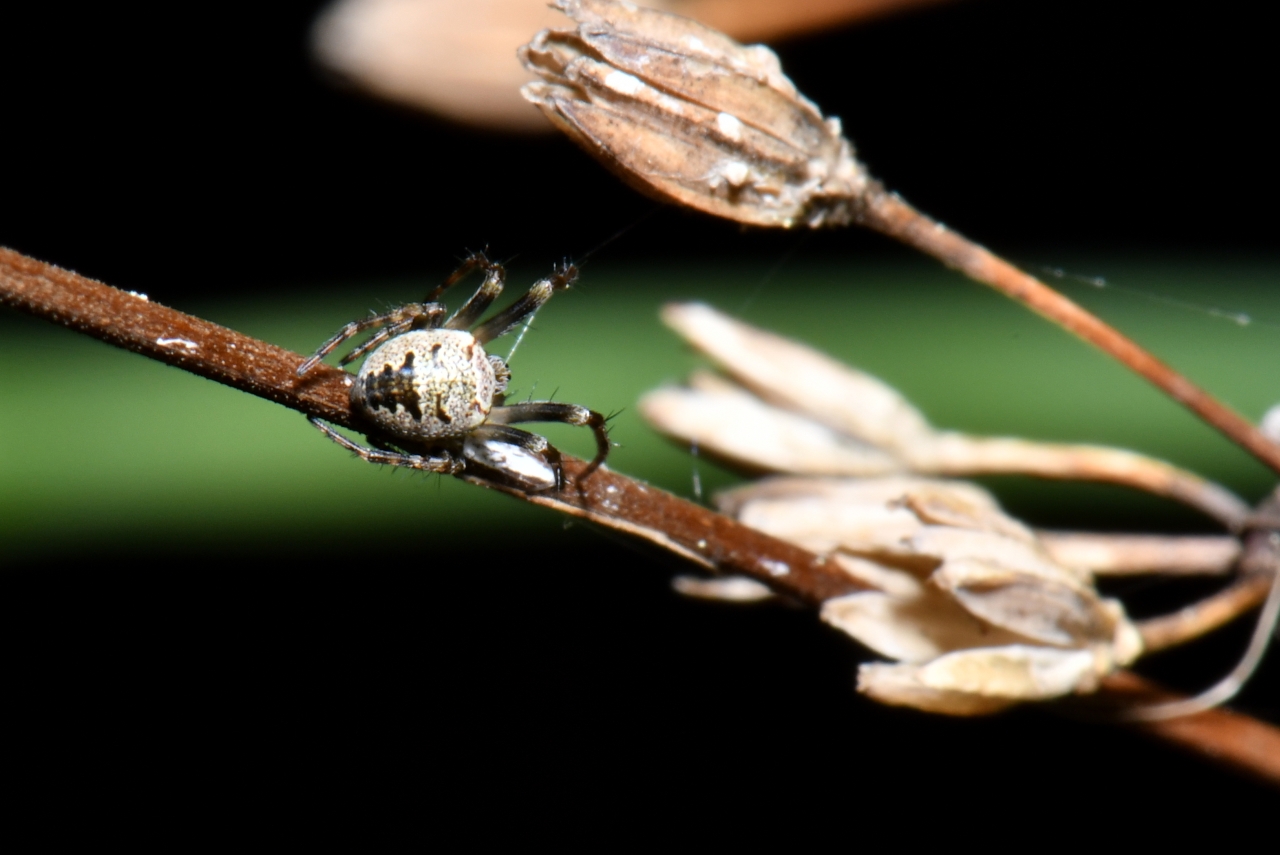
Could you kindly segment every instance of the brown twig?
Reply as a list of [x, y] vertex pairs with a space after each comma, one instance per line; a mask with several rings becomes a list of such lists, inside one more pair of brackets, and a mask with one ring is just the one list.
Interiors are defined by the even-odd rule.
[[[1133, 722], [1127, 725], [1138, 732], [1210, 757], [1221, 763], [1236, 768], [1272, 785], [1280, 784], [1280, 730], [1273, 726], [1225, 709], [1218, 708], [1180, 717], [1154, 721]], [[1104, 678], [1102, 684], [1107, 700], [1126, 707], [1147, 707], [1179, 700], [1178, 696], [1131, 672], [1121, 671]]]
[[[322, 365], [300, 380], [295, 373], [305, 357], [0, 247], [0, 303], [336, 424], [358, 429], [349, 406], [350, 374]], [[586, 475], [587, 462], [565, 456], [565, 488], [558, 493], [527, 494], [472, 477], [472, 481], [651, 542], [717, 572], [747, 575], [785, 596], [813, 605], [860, 588], [838, 565], [679, 498], [603, 468]], [[1135, 723], [1132, 727], [1280, 785], [1280, 728], [1239, 715], [1217, 710], [1170, 721]], [[1148, 702], [1157, 690], [1134, 675], [1116, 674], [1106, 681], [1109, 696], [1118, 701]]]
[[872, 182], [865, 195], [862, 223], [925, 253], [1016, 300], [1121, 362], [1244, 448], [1276, 472], [1280, 474], [1280, 447], [1268, 439], [1256, 426], [1115, 329], [1053, 289], [961, 235], [936, 222], [878, 184]]
[[[1143, 639], [1144, 648], [1151, 653], [1190, 641], [1224, 625], [1263, 603], [1266, 599], [1280, 569], [1277, 560], [1277, 536], [1268, 530], [1255, 530], [1248, 535], [1238, 564], [1240, 576], [1221, 591], [1171, 614], [1138, 622], [1137, 626]], [[1277, 503], [1274, 494], [1262, 506], [1264, 512], [1271, 512]], [[1274, 628], [1260, 626], [1256, 631], [1270, 634]]]
[[[0, 302], [110, 343], [338, 425], [360, 430], [348, 403], [351, 374], [322, 364], [300, 379], [296, 373], [303, 356], [0, 247]], [[467, 480], [648, 540], [715, 571], [754, 577], [787, 597], [813, 603], [858, 590], [860, 586], [822, 558], [670, 494], [602, 468], [584, 478], [586, 462], [564, 456], [566, 486], [559, 494], [527, 493], [471, 476]]]
[[1155, 652], [1191, 641], [1234, 620], [1263, 602], [1272, 584], [1272, 579], [1261, 573], [1252, 573], [1243, 576], [1219, 592], [1196, 602], [1176, 612], [1136, 623], [1146, 652]]

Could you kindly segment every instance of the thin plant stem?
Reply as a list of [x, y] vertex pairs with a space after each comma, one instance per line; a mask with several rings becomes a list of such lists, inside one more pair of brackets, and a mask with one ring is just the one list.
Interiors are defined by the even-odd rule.
[[970, 240], [921, 213], [897, 195], [874, 183], [863, 198], [862, 224], [912, 246], [1021, 303], [1121, 362], [1280, 474], [1280, 447], [1267, 438], [1255, 425], [1225, 405], [1132, 340], [1053, 289]]
[[[296, 372], [305, 357], [9, 250], [0, 247], [0, 304], [25, 312], [341, 426], [361, 429], [349, 405], [350, 374], [322, 364], [300, 379]], [[557, 492], [528, 493], [468, 475], [465, 479], [645, 540], [718, 573], [746, 575], [785, 597], [813, 606], [861, 587], [835, 563], [675, 496], [602, 467], [590, 472], [587, 461], [564, 455], [565, 487]], [[1174, 720], [1132, 723], [1131, 727], [1280, 786], [1280, 727], [1222, 710], [1209, 710]], [[1131, 673], [1120, 672], [1105, 678], [1102, 701], [1122, 705], [1177, 698]]]

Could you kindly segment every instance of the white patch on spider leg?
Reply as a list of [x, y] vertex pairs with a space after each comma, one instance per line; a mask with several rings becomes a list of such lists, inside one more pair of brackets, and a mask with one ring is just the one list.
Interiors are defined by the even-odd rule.
[[163, 347], [168, 347], [176, 345], [183, 347], [189, 350], [194, 350], [199, 349], [199, 344], [182, 338], [170, 338], [160, 337], [156, 339], [156, 344]]
[[536, 491], [550, 489], [556, 486], [556, 473], [552, 466], [541, 456], [518, 446], [493, 440], [479, 440], [469, 437], [464, 443], [463, 453], [466, 458], [486, 468], [497, 471], [525, 490]]

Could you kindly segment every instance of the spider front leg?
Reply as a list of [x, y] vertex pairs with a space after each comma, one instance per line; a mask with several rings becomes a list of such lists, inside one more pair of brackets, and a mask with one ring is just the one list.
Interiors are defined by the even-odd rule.
[[387, 449], [380, 449], [363, 446], [350, 440], [316, 418], [310, 416], [309, 421], [330, 439], [368, 462], [399, 466], [443, 474], [457, 474], [465, 468], [465, 462], [445, 452], [437, 457], [405, 454]]
[[509, 332], [543, 306], [556, 292], [568, 289], [578, 277], [578, 267], [569, 263], [558, 265], [552, 276], [536, 282], [527, 293], [514, 303], [476, 328], [473, 332], [474, 337], [483, 345]]
[[591, 428], [596, 439], [597, 453], [583, 474], [588, 475], [605, 462], [610, 448], [605, 417], [599, 413], [578, 405], [545, 401], [537, 401], [507, 406], [498, 406], [491, 411], [487, 425], [505, 425], [528, 422], [560, 422], [576, 426], [585, 426]]
[[502, 293], [505, 280], [505, 268], [499, 263], [490, 261], [482, 251], [471, 255], [439, 286], [428, 295], [427, 302], [438, 300], [446, 290], [474, 270], [479, 268], [485, 272], [485, 279], [474, 295], [452, 316], [442, 326], [448, 329], [465, 330], [478, 320], [483, 313]]
[[298, 376], [302, 377], [345, 342], [369, 329], [383, 327], [375, 335], [342, 358], [339, 363], [345, 365], [359, 358], [390, 338], [413, 329], [419, 329], [437, 326], [446, 309], [441, 305], [433, 302], [408, 304], [388, 312], [348, 324], [332, 337], [321, 345], [319, 349], [299, 366], [296, 372]]

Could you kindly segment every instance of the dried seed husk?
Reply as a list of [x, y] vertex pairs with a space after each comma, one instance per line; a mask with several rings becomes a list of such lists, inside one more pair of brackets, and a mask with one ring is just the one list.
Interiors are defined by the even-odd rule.
[[[778, 500], [758, 499], [742, 505], [737, 514], [738, 520], [747, 525], [820, 554], [840, 549], [852, 555], [868, 557], [887, 556], [910, 559], [918, 555], [911, 545], [911, 539], [921, 528], [919, 520], [906, 509], [882, 503], [842, 504], [820, 500], [799, 498]], [[921, 570], [930, 570], [940, 563], [931, 556], [925, 556]]]
[[858, 192], [868, 181], [835, 119], [825, 120], [815, 106], [798, 94], [767, 47], [745, 47], [691, 20], [604, 0], [563, 0], [556, 5], [579, 24], [574, 30], [544, 30], [518, 52], [526, 67], [543, 78], [521, 90], [558, 127], [627, 182], [650, 195], [750, 224], [787, 227], [802, 222], [813, 226], [854, 220]]
[[923, 526], [913, 538], [911, 546], [919, 554], [934, 557], [941, 562], [974, 559], [1081, 588], [1090, 588], [1092, 581], [1085, 570], [1064, 567], [1052, 561], [1036, 542], [1012, 538], [998, 532], [938, 526]]
[[1090, 588], [1035, 574], [1012, 570], [990, 561], [975, 559], [947, 560], [930, 578], [933, 583], [953, 596], [967, 611], [989, 623], [1040, 643], [1068, 647], [1080, 647], [1094, 643], [1111, 643], [1116, 631], [1113, 612], [1103, 607], [1097, 594]]
[[1014, 634], [993, 628], [976, 619], [943, 593], [937, 590], [924, 592], [919, 596], [906, 599], [877, 591], [861, 592], [829, 600], [822, 605], [821, 618], [880, 655], [903, 662], [922, 663], [952, 651], [997, 645], [1022, 643], [1026, 640]]

